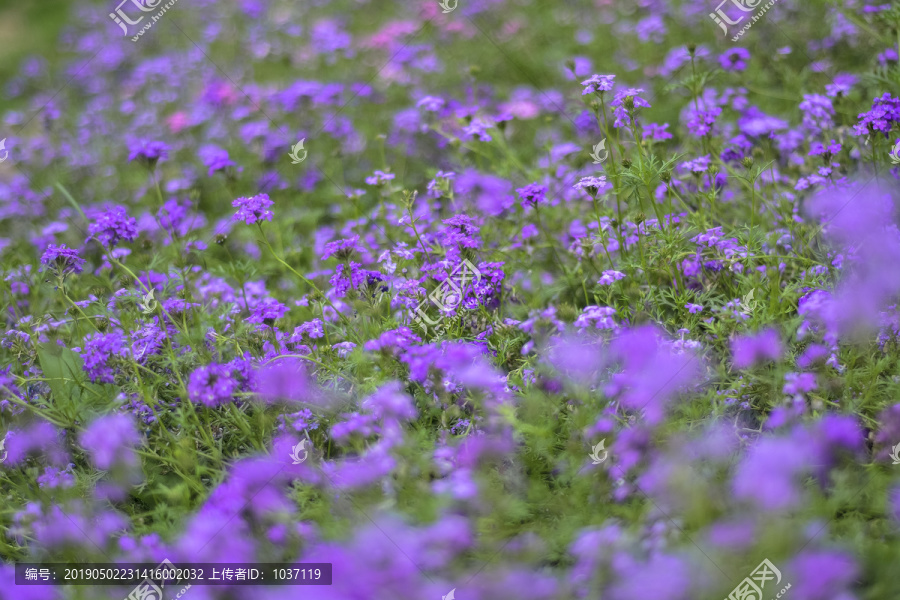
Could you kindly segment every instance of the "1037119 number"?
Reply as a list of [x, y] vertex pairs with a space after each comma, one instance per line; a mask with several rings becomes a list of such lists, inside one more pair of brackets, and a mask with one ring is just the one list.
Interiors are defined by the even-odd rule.
[[321, 570], [317, 568], [315, 569], [291, 568], [280, 568], [278, 569], [273, 569], [273, 573], [276, 579], [283, 580], [317, 580], [321, 578]]

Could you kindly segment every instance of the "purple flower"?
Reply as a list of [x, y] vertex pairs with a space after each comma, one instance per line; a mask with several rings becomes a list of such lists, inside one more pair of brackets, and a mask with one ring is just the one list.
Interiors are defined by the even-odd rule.
[[815, 450], [808, 445], [789, 438], [765, 437], [752, 447], [736, 469], [732, 484], [733, 492], [736, 498], [753, 502], [767, 512], [789, 508], [798, 505], [800, 501], [800, 485], [801, 476], [815, 461]]
[[684, 162], [679, 165], [679, 168], [685, 171], [696, 173], [703, 173], [707, 171], [709, 167], [711, 159], [710, 154], [696, 159]]
[[799, 107], [803, 112], [803, 124], [811, 130], [815, 132], [833, 127], [832, 117], [835, 113], [831, 101], [828, 97], [817, 94], [803, 96], [804, 100], [800, 103]]
[[208, 169], [208, 176], [212, 176], [217, 171], [223, 171], [229, 167], [236, 166], [236, 163], [230, 160], [229, 154], [226, 150], [214, 145], [205, 145], [200, 148], [198, 153], [201, 160]]
[[586, 95], [594, 93], [600, 93], [612, 90], [614, 85], [616, 76], [614, 75], [600, 75], [596, 74], [581, 83], [585, 87], [581, 95]]
[[689, 303], [684, 306], [688, 310], [690, 314], [695, 314], [704, 310], [704, 306], [697, 304]]
[[677, 352], [666, 344], [662, 332], [652, 325], [646, 325], [625, 331], [611, 343], [610, 350], [622, 368], [621, 372], [614, 374], [604, 392], [609, 396], [617, 396], [622, 409], [639, 412], [643, 411], [645, 420], [651, 424], [658, 424], [662, 419], [667, 405], [674, 400], [678, 393], [693, 383], [699, 371], [699, 359], [691, 352]]
[[95, 465], [102, 470], [109, 470], [116, 464], [135, 465], [138, 459], [132, 449], [140, 443], [140, 437], [133, 420], [130, 416], [123, 414], [114, 414], [99, 418], [92, 422], [80, 436], [80, 444], [90, 454]]
[[707, 110], [697, 110], [691, 107], [688, 111], [688, 116], [687, 125], [689, 133], [695, 137], [702, 137], [711, 133], [716, 120], [723, 110], [718, 107], [712, 107]]
[[830, 97], [835, 97], [839, 95], [846, 95], [852, 88], [858, 80], [856, 76], [848, 74], [837, 74], [831, 84], [826, 84], [826, 95]]
[[56, 275], [63, 277], [71, 273], [81, 273], [85, 260], [78, 255], [78, 250], [67, 248], [65, 244], [58, 246], [52, 244], [47, 247], [40, 260], [41, 263], [47, 266], [50, 271]]
[[858, 135], [867, 135], [871, 133], [878, 132], [884, 133], [886, 138], [895, 123], [900, 122], [900, 98], [894, 98], [886, 91], [882, 97], [874, 99], [872, 107], [870, 111], [859, 114], [859, 122], [853, 127]]
[[129, 352], [124, 335], [120, 332], [114, 331], [106, 334], [100, 333], [89, 333], [85, 338], [85, 348], [81, 356], [84, 361], [83, 368], [93, 383], [113, 383], [115, 372], [113, 367], [116, 358], [126, 358]]
[[379, 170], [375, 170], [373, 176], [367, 177], [365, 181], [369, 185], [381, 185], [395, 179], [395, 174], [390, 173], [386, 173]]
[[835, 550], [820, 550], [811, 548], [803, 552], [785, 565], [785, 571], [793, 574], [790, 594], [798, 600], [812, 600], [851, 599], [856, 595], [852, 592], [859, 570], [854, 559], [846, 553]]
[[783, 350], [779, 335], [774, 329], [767, 329], [755, 335], [737, 337], [732, 343], [733, 365], [739, 369], [746, 369], [756, 364], [770, 360], [775, 362], [781, 358]]
[[815, 156], [824, 155], [828, 157], [835, 155], [842, 149], [842, 145], [834, 140], [832, 140], [827, 147], [820, 142], [813, 142], [810, 146], [809, 156]]
[[592, 327], [598, 329], [604, 329], [615, 330], [620, 326], [614, 321], [613, 317], [616, 313], [615, 309], [611, 307], [603, 307], [590, 305], [585, 307], [582, 313], [576, 320], [574, 324], [577, 327], [582, 329]]
[[238, 383], [232, 375], [231, 370], [225, 365], [212, 363], [197, 369], [190, 375], [187, 390], [190, 398], [193, 402], [202, 404], [209, 407], [215, 407], [231, 401], [232, 396], [238, 387]]
[[644, 137], [651, 140], [660, 141], [668, 140], [673, 138], [672, 134], [667, 131], [669, 127], [669, 123], [660, 124], [654, 123], [647, 123], [644, 128]]
[[133, 161], [138, 160], [152, 166], [161, 159], [167, 159], [170, 147], [162, 141], [150, 141], [142, 140], [129, 143], [129, 154], [128, 161]]
[[5, 440], [5, 453], [4, 466], [11, 466], [22, 465], [29, 456], [38, 456], [57, 466], [64, 466], [70, 461], [69, 457], [65, 450], [62, 442], [65, 432], [58, 430], [50, 423], [43, 421], [39, 421], [21, 430], [12, 429], [7, 432]]
[[442, 98], [430, 96], [425, 96], [417, 102], [416, 107], [418, 108], [422, 108], [426, 111], [431, 112], [436, 112], [442, 109], [446, 102]]
[[295, 328], [290, 338], [290, 343], [303, 343], [307, 341], [307, 339], [320, 339], [324, 337], [324, 333], [323, 322], [317, 318], [307, 322], [306, 322]]
[[334, 350], [340, 358], [346, 358], [352, 351], [356, 346], [356, 344], [352, 342], [340, 342], [332, 346], [332, 350]]
[[613, 100], [609, 105], [614, 108], [615, 121], [614, 127], [621, 127], [631, 125], [632, 121], [631, 118], [637, 108], [651, 108], [651, 104], [638, 95], [645, 91], [641, 88], [630, 88], [616, 93]]
[[116, 205], [100, 213], [99, 217], [90, 225], [88, 231], [89, 235], [88, 240], [95, 239], [103, 245], [112, 248], [122, 240], [131, 241], [137, 237], [136, 219], [128, 217], [125, 207]]
[[812, 373], [785, 373], [785, 383], [783, 387], [783, 393], [793, 395], [804, 393], [817, 389], [816, 376]]
[[267, 297], [251, 308], [251, 315], [246, 321], [250, 323], [263, 324], [271, 325], [274, 320], [282, 318], [288, 311], [288, 307], [273, 298]]
[[360, 236], [353, 236], [346, 239], [341, 239], [326, 243], [320, 260], [326, 260], [334, 255], [340, 260], [344, 260], [352, 255], [356, 251], [364, 250], [358, 243]]
[[490, 128], [495, 124], [488, 120], [480, 118], [474, 118], [471, 123], [462, 129], [463, 139], [476, 138], [480, 141], [488, 142], [493, 140], [492, 136], [488, 132]]
[[271, 403], [281, 401], [294, 402], [321, 403], [325, 398], [324, 394], [319, 390], [313, 378], [309, 375], [303, 359], [289, 357], [279, 359], [263, 366], [257, 374], [255, 390], [264, 401]]
[[516, 189], [516, 191], [520, 196], [523, 205], [528, 205], [535, 206], [540, 203], [544, 202], [546, 197], [547, 187], [539, 184], [535, 182], [524, 187]]
[[602, 272], [602, 277], [596, 282], [600, 285], [612, 285], [614, 282], [625, 278], [625, 274], [615, 270], [606, 270]]
[[746, 70], [746, 61], [750, 59], [750, 52], [744, 48], [731, 48], [719, 56], [719, 62], [723, 70], [739, 72]]
[[274, 204], [269, 198], [267, 194], [262, 193], [248, 198], [246, 197], [237, 198], [232, 202], [232, 206], [239, 209], [231, 219], [235, 221], [242, 221], [247, 224], [251, 224], [263, 221], [271, 221], [273, 217], [273, 213], [267, 209]]
[[585, 191], [593, 197], [597, 196], [604, 193], [612, 187], [612, 184], [608, 183], [605, 176], [589, 176], [581, 178], [581, 180], [572, 187], [575, 189], [580, 189]]

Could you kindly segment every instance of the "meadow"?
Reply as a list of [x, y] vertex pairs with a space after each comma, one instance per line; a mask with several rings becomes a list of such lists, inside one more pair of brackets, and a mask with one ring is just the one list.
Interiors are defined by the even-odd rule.
[[[570, 0], [170, 0], [78, 1], [35, 7], [0, 2], [0, 299], [5, 320], [0, 351], [0, 600], [395, 600], [892, 600], [900, 598], [900, 122], [900, 6], [879, 0]], [[181, 580], [134, 585], [17, 583], [15, 564], [163, 563], [331, 564], [331, 585], [252, 585]]]

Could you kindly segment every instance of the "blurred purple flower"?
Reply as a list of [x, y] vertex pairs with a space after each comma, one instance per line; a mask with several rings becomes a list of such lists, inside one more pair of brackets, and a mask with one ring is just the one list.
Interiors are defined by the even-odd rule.
[[739, 72], [746, 70], [746, 63], [750, 58], [750, 52], [744, 48], [731, 48], [719, 56], [719, 63], [723, 70]]
[[732, 341], [733, 366], [739, 369], [745, 369], [757, 364], [768, 361], [777, 361], [782, 357], [783, 349], [779, 334], [773, 329], [766, 329], [754, 335], [739, 336]]
[[79, 439], [81, 445], [91, 456], [96, 468], [103, 470], [110, 470], [115, 464], [132, 465], [137, 464], [137, 456], [132, 449], [140, 443], [140, 438], [134, 422], [130, 416], [123, 414], [112, 414], [95, 419], [82, 433]]
[[191, 373], [187, 386], [188, 395], [193, 402], [202, 404], [208, 407], [216, 407], [230, 401], [238, 387], [238, 383], [232, 375], [231, 370], [225, 365], [213, 363], [199, 368]]
[[160, 141], [149, 141], [142, 139], [135, 141], [129, 142], [128, 146], [129, 152], [128, 160], [131, 162], [137, 160], [151, 166], [157, 163], [161, 159], [166, 159], [170, 149], [168, 145]]

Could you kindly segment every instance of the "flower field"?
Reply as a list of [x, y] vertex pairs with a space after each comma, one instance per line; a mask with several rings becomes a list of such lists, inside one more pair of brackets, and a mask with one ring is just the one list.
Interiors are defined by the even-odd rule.
[[[120, 4], [75, 0], [51, 44], [0, 68], [0, 171], [0, 296], [5, 320], [0, 353], [0, 600], [408, 600], [896, 600], [900, 595], [900, 60], [900, 6], [880, 0], [701, 0], [404, 0], [131, 0]], [[141, 585], [90, 571], [91, 565], [161, 564], [276, 565], [303, 574], [310, 565], [329, 565], [325, 579], [306, 582], [149, 578]], [[27, 574], [24, 565], [65, 565], [87, 569], [79, 584]]]

